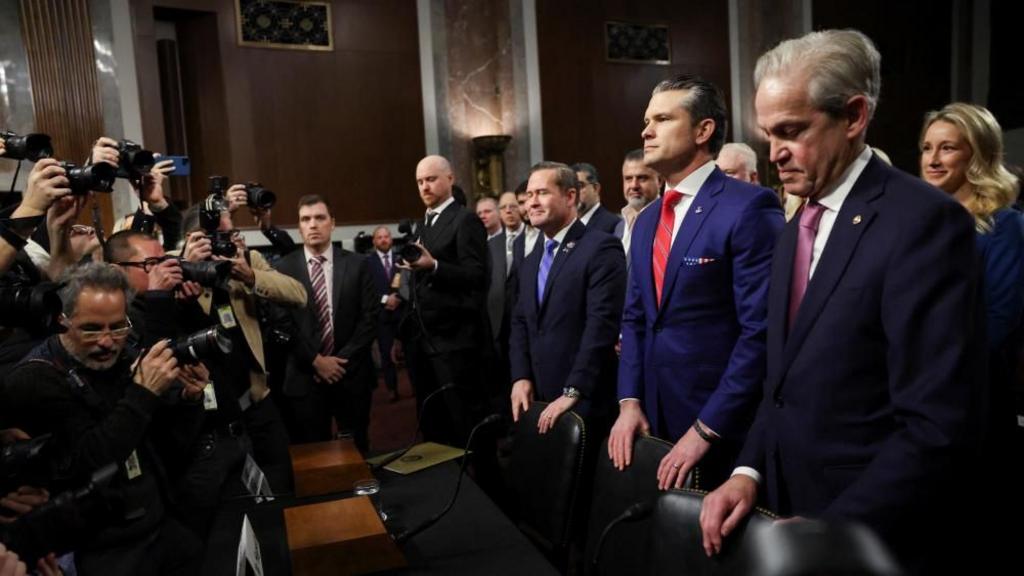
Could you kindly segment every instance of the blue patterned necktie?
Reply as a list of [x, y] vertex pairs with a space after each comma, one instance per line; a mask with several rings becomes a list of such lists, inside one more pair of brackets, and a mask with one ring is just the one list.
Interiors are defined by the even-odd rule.
[[541, 260], [538, 273], [537, 296], [537, 301], [539, 305], [543, 302], [544, 291], [549, 272], [551, 267], [556, 249], [558, 245], [558, 241], [550, 239], [545, 242], [545, 250]]

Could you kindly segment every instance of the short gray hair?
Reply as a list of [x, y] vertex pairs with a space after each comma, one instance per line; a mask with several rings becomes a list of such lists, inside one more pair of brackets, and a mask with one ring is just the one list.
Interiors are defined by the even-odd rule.
[[786, 73], [800, 72], [808, 74], [808, 93], [813, 106], [835, 117], [843, 115], [846, 103], [851, 97], [862, 95], [867, 98], [869, 120], [873, 117], [877, 104], [881, 87], [880, 70], [881, 56], [871, 39], [861, 32], [853, 29], [811, 32], [799, 38], [783, 41], [758, 59], [754, 74], [755, 92], [766, 78], [779, 76]]
[[571, 189], [579, 190], [579, 183], [575, 171], [569, 166], [563, 163], [546, 161], [541, 161], [530, 168], [530, 175], [543, 170], [555, 170], [555, 184], [562, 190], [563, 194]]
[[718, 154], [720, 155], [728, 151], [732, 151], [739, 155], [743, 160], [746, 167], [749, 171], [757, 171], [757, 154], [750, 146], [745, 143], [740, 142], [726, 143]]
[[87, 288], [110, 292], [117, 291], [122, 291], [125, 295], [126, 312], [134, 293], [126, 276], [120, 268], [112, 264], [100, 262], [90, 262], [68, 269], [62, 276], [60, 281], [64, 284], [59, 293], [62, 302], [64, 315], [69, 318], [73, 316], [77, 309], [78, 299], [82, 291]]

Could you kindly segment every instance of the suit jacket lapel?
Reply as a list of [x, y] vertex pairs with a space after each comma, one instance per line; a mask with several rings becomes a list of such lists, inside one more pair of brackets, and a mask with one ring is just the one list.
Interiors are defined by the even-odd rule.
[[666, 307], [669, 296], [672, 292], [677, 275], [676, 272], [694, 240], [717, 203], [716, 195], [723, 189], [727, 177], [716, 167], [704, 183], [691, 203], [670, 250], [668, 261], [666, 265], [661, 304], [659, 308], [659, 315]]
[[333, 314], [336, 318], [338, 313], [341, 294], [342, 283], [346, 273], [347, 259], [343, 257], [342, 249], [332, 246], [333, 251], [332, 280], [332, 294], [331, 298]]
[[645, 310], [656, 311], [655, 292], [653, 278], [652, 256], [654, 239], [660, 216], [662, 203], [661, 197], [650, 205], [650, 210], [654, 215], [650, 225], [641, 225], [639, 220], [643, 215], [637, 215], [638, 220], [634, 225], [633, 233], [630, 250], [632, 251], [635, 244], [639, 252], [636, 259], [630, 258], [630, 267], [635, 269], [640, 286], [648, 286], [650, 289], [641, 289]]
[[460, 208], [458, 204], [454, 202], [444, 209], [440, 214], [435, 217], [435, 221], [430, 227], [426, 228], [426, 235], [423, 243], [429, 247], [437, 240], [446, 228], [450, 226], [454, 220], [456, 215]]
[[768, 378], [778, 377], [772, 369], [776, 361], [782, 360], [787, 337], [788, 306], [793, 264], [799, 227], [799, 219], [797, 215], [785, 225], [775, 248], [771, 272], [767, 316], [767, 353], [769, 369]]
[[[565, 262], [569, 257], [575, 242], [585, 233], [586, 227], [577, 219], [571, 226], [564, 237], [556, 252], [545, 284], [544, 295], [544, 299], [538, 314], [543, 314], [550, 300], [549, 295], [555, 279], [563, 267]], [[543, 245], [537, 248], [543, 250]]]
[[[784, 366], [788, 367], [845, 271], [865, 230], [869, 228], [877, 212], [868, 204], [881, 193], [885, 175], [873, 165], [877, 160], [873, 157], [844, 202], [836, 219], [819, 262], [811, 279], [786, 341], [784, 352]], [[788, 287], [785, 305], [788, 311]]]

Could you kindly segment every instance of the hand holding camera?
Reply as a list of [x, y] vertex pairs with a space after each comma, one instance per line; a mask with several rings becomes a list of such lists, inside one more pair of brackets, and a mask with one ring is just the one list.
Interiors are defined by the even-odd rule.
[[198, 262], [210, 259], [213, 254], [212, 247], [212, 243], [209, 237], [203, 231], [197, 231], [192, 233], [188, 236], [186, 245], [183, 253], [185, 260], [192, 262]]
[[[416, 243], [404, 245], [400, 254], [402, 262], [396, 262], [396, 266], [401, 269], [410, 270], [424, 270], [433, 271], [435, 268], [435, 260], [427, 248], [418, 241]], [[418, 251], [418, 258], [412, 260], [410, 256], [416, 255]]]
[[160, 341], [150, 348], [146, 355], [137, 361], [134, 378], [134, 382], [158, 396], [168, 389], [171, 383], [179, 377], [180, 371], [177, 359], [174, 354], [169, 341]]
[[18, 217], [33, 216], [44, 214], [53, 202], [71, 193], [65, 170], [56, 159], [45, 158], [35, 164], [28, 178], [26, 191], [22, 202], [14, 216]]
[[255, 274], [245, 257], [244, 250], [236, 252], [234, 256], [230, 258], [222, 256], [213, 256], [214, 261], [231, 263], [231, 270], [230, 274], [231, 278], [240, 281], [251, 288], [255, 283]]
[[141, 185], [138, 191], [141, 200], [147, 203], [150, 209], [155, 212], [159, 212], [166, 208], [168, 205], [163, 189], [163, 185], [167, 178], [167, 175], [174, 171], [174, 162], [170, 159], [157, 161], [148, 173], [144, 174], [141, 181]]
[[187, 365], [183, 366], [179, 379], [184, 385], [181, 394], [184, 399], [194, 401], [202, 397], [204, 388], [210, 381], [210, 373], [203, 363], [198, 363], [193, 365]]
[[182, 268], [178, 260], [173, 258], [169, 258], [164, 260], [152, 268], [148, 274], [148, 285], [150, 290], [165, 291], [175, 290], [179, 285], [183, 283], [183, 275]]

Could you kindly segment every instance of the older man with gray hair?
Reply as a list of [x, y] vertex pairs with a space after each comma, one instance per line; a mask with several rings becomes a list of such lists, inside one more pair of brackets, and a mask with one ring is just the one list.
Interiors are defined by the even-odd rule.
[[801, 212], [788, 224], [776, 246], [771, 272], [767, 328], [767, 370], [761, 403], [732, 477], [705, 499], [701, 516], [705, 552], [714, 554], [758, 499], [782, 516], [861, 522], [878, 533], [911, 574], [957, 573], [955, 560], [978, 549], [963, 541], [973, 529], [959, 530], [974, 500], [956, 496], [965, 470], [975, 468], [973, 454], [981, 427], [978, 407], [985, 406], [983, 351], [984, 337], [977, 312], [978, 278], [971, 217], [948, 196], [877, 159], [864, 140], [880, 94], [880, 55], [869, 38], [855, 30], [826, 30], [783, 42], [759, 58], [755, 73], [757, 123], [767, 139], [786, 193], [807, 199]]
[[757, 170], [757, 156], [755, 151], [748, 145], [744, 143], [726, 143], [722, 148], [716, 159], [716, 164], [728, 176], [754, 184], [760, 184]]

